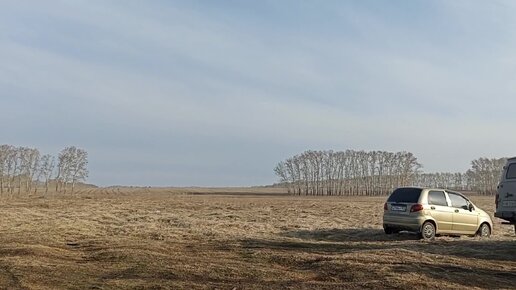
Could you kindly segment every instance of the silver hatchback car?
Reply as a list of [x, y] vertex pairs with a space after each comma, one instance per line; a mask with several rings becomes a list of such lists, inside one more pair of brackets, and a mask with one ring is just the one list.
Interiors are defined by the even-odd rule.
[[424, 239], [432, 239], [437, 235], [478, 235], [482, 237], [489, 237], [493, 228], [493, 224], [490, 217], [487, 213], [476, 206], [466, 197], [460, 193], [448, 190], [417, 187], [402, 187], [393, 191], [384, 205], [383, 226], [386, 234], [396, 233], [403, 230], [417, 232]]

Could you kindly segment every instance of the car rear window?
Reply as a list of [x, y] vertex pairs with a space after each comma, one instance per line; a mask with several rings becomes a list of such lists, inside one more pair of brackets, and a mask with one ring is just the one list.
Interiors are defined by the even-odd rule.
[[419, 199], [422, 190], [417, 188], [398, 188], [391, 194], [387, 201], [390, 202], [415, 203], [417, 203]]
[[516, 163], [512, 163], [514, 164], [510, 164], [507, 170], [506, 177], [506, 179], [516, 179]]

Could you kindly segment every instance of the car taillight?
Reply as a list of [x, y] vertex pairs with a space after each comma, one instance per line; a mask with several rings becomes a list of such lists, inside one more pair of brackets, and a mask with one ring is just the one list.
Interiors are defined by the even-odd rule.
[[423, 205], [419, 204], [415, 204], [411, 207], [410, 212], [417, 212], [423, 210]]
[[499, 200], [499, 196], [497, 193], [496, 195], [495, 201], [496, 207], [497, 209], [498, 207]]
[[384, 211], [387, 211], [388, 210], [388, 206], [387, 202], [385, 203], [384, 204]]

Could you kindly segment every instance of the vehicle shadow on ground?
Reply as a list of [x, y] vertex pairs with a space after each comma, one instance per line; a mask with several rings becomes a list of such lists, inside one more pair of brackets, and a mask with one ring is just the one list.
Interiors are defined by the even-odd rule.
[[[422, 241], [409, 234], [384, 238], [378, 236], [380, 230], [366, 229], [362, 232], [358, 229], [342, 229], [342, 233], [338, 229], [315, 230], [312, 234], [305, 231], [289, 231], [281, 234], [275, 239], [247, 239], [240, 242], [246, 254], [266, 251], [265, 257], [269, 257], [270, 261], [293, 270], [310, 271], [317, 277], [330, 277], [337, 280], [362, 281], [361, 273], [369, 269], [384, 269], [380, 271], [370, 270], [378, 275], [384, 275], [386, 269], [391, 268], [386, 272], [397, 277], [414, 274], [419, 277], [427, 277], [448, 283], [458, 283], [465, 287], [497, 288], [512, 289], [516, 283], [516, 274], [511, 270], [516, 260], [516, 241], [483, 240], [455, 238], [438, 238], [434, 241]], [[497, 262], [510, 263], [505, 267], [495, 269], [490, 266]], [[400, 285], [393, 283], [380, 286], [394, 289]], [[363, 259], [370, 260], [371, 264], [365, 264]], [[369, 233], [373, 237], [363, 238]], [[392, 257], [401, 257], [399, 261]], [[403, 255], [409, 262], [404, 261]]]
[[417, 233], [403, 232], [396, 234], [386, 235], [382, 229], [362, 228], [364, 229], [356, 228], [352, 228], [340, 229], [335, 228], [331, 229], [301, 230], [286, 231], [280, 234], [284, 237], [298, 238], [304, 240], [336, 242], [350, 241], [355, 242], [374, 242], [389, 241], [412, 240], [419, 240]]
[[315, 249], [333, 251], [337, 252], [342, 251], [347, 252], [365, 249], [387, 249], [398, 248], [407, 250], [440, 255], [452, 255], [469, 258], [491, 260], [516, 261], [516, 239], [509, 240], [484, 239], [468, 237], [453, 238], [447, 237], [438, 237], [432, 241], [421, 241], [416, 233], [402, 232], [398, 234], [386, 235], [382, 229], [361, 228], [352, 228], [334, 229], [298, 230], [291, 230], [280, 233], [279, 236], [285, 238], [289, 238], [288, 243], [293, 246], [299, 248], [307, 248], [314, 247]]
[[509, 271], [499, 270], [479, 267], [445, 264], [434, 265], [428, 264], [420, 264], [418, 265], [397, 265], [392, 269], [397, 273], [413, 273], [422, 276], [429, 276], [438, 281], [440, 280], [447, 281], [454, 283], [459, 283], [464, 287], [480, 287], [490, 289], [509, 289], [513, 288], [516, 282], [516, 273]]
[[391, 235], [386, 235], [383, 230], [373, 229], [320, 229], [316, 230], [297, 230], [285, 231], [279, 234], [277, 239], [246, 239], [241, 241], [243, 247], [249, 249], [268, 249], [306, 253], [340, 254], [366, 250], [378, 250], [391, 248], [393, 246], [388, 242], [405, 241], [418, 241], [417, 235], [412, 233], [403, 233]]
[[[355, 229], [346, 229], [289, 230], [278, 234], [277, 238], [267, 239], [246, 239], [240, 241], [247, 254], [262, 250], [267, 252], [266, 256], [286, 267], [294, 269], [309, 270], [322, 277], [329, 276], [340, 279], [339, 273], [350, 276], [344, 279], [360, 279], [358, 271], [363, 271], [363, 260], [357, 260], [357, 256], [372, 260], [370, 265], [364, 267], [375, 267], [379, 269], [391, 268], [390, 272], [396, 275], [415, 274], [422, 277], [427, 276], [439, 281], [450, 283], [458, 283], [465, 287], [504, 288], [512, 288], [516, 283], [516, 273], [510, 270], [516, 258], [516, 240], [507, 240], [485, 239], [466, 237], [457, 238], [439, 237], [432, 241], [419, 240], [416, 234], [408, 233], [403, 233], [392, 235], [385, 235], [382, 229]], [[495, 269], [490, 266], [498, 261], [505, 263], [508, 268], [504, 267]], [[392, 260], [393, 255], [401, 257], [405, 255], [411, 262]], [[335, 271], [340, 267], [345, 267], [346, 271]], [[396, 288], [396, 284], [385, 284]], [[379, 275], [383, 275], [380, 270]]]

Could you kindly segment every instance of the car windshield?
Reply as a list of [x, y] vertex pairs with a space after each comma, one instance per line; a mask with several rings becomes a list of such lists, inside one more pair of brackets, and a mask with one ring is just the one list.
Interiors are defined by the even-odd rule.
[[393, 202], [412, 203], [417, 203], [419, 199], [422, 190], [417, 188], [398, 188], [391, 194], [388, 200], [388, 202]]
[[512, 163], [514, 164], [510, 164], [507, 170], [506, 177], [506, 179], [516, 179], [516, 163]]

